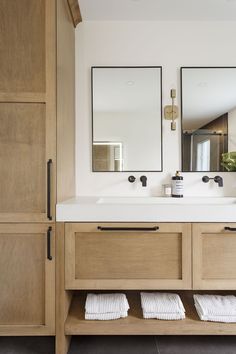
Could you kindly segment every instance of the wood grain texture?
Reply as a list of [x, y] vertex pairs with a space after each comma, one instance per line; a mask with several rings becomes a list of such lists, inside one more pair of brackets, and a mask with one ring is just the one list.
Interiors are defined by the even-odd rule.
[[236, 227], [236, 224], [210, 223], [212, 224], [193, 224], [193, 285], [194, 289], [236, 289], [236, 269], [235, 265], [236, 253], [236, 232], [227, 231], [223, 230], [225, 226]]
[[200, 321], [193, 303], [193, 291], [178, 291], [177, 293], [181, 296], [186, 312], [186, 319], [177, 321], [168, 321], [151, 319], [147, 320], [143, 319], [140, 300], [140, 294], [137, 292], [126, 292], [130, 307], [129, 314], [127, 318], [110, 321], [90, 321], [84, 319], [84, 313], [86, 293], [79, 293], [79, 295], [74, 297], [68, 317], [65, 326], [65, 332], [69, 335], [236, 335], [236, 324], [231, 322], [231, 324], [207, 322]]
[[51, 207], [52, 219], [55, 220], [56, 191], [56, 163], [57, 165], [56, 156], [56, 128], [57, 124], [56, 107], [56, 94], [57, 90], [56, 75], [56, 67], [57, 63], [56, 52], [56, 0], [50, 0], [46, 2], [46, 18], [45, 22], [46, 30], [46, 133], [47, 131], [46, 140], [46, 160], [52, 159], [51, 176]]
[[57, 236], [56, 247], [56, 252], [57, 256], [56, 263], [56, 292], [57, 296], [56, 307], [56, 354], [67, 354], [69, 348], [71, 337], [65, 335], [64, 327], [66, 319], [68, 315], [69, 310], [72, 298], [72, 293], [65, 290], [65, 223], [56, 223], [56, 232]]
[[47, 231], [50, 224], [0, 224], [0, 285], [0, 335], [5, 334], [9, 328], [11, 334], [17, 335], [30, 332], [36, 334], [36, 329], [41, 333], [55, 334], [55, 291], [54, 287], [55, 279], [55, 233], [53, 227], [51, 242], [51, 246], [53, 261], [47, 260]]
[[78, 0], [67, 0], [71, 15], [71, 17], [75, 28], [80, 22], [82, 22], [82, 18], [81, 14]]
[[75, 30], [72, 24], [68, 7], [65, 0], [57, 0], [57, 202], [60, 202], [74, 196], [75, 194]]
[[45, 103], [46, 101], [46, 94], [44, 93], [38, 93], [14, 92], [0, 92], [0, 102], [7, 103], [13, 102], [14, 103], [21, 103], [19, 102], [26, 103]]
[[46, 133], [45, 110], [45, 104], [0, 103], [0, 164], [1, 168], [0, 179], [0, 213], [37, 213], [41, 214], [46, 212], [46, 188], [45, 184], [46, 178], [46, 144], [45, 137]]
[[45, 92], [46, 87], [45, 78], [45, 0], [23, 0], [17, 1], [1, 0], [0, 7], [0, 16], [1, 20], [0, 27], [1, 36], [0, 47], [0, 92], [24, 92], [28, 93], [33, 92]]
[[[191, 288], [191, 255], [189, 251], [191, 248], [191, 229], [189, 224], [158, 224], [160, 229], [156, 232], [104, 232], [98, 231], [97, 224], [82, 223], [78, 224], [66, 224], [66, 289], [83, 289], [102, 288], [100, 289], [117, 288], [138, 289], [147, 288]], [[102, 224], [102, 226], [143, 226], [150, 227], [156, 225], [151, 223], [137, 224], [125, 224]]]

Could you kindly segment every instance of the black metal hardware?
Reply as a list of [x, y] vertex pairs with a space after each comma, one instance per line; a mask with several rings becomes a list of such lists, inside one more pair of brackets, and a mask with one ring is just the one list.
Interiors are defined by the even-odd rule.
[[52, 220], [51, 211], [51, 171], [52, 159], [49, 159], [47, 163], [47, 218], [50, 220]]
[[52, 260], [51, 249], [51, 235], [52, 227], [50, 226], [47, 231], [47, 259], [51, 261]]
[[210, 179], [214, 179], [207, 176], [203, 176], [202, 179], [202, 180], [204, 183], [208, 183]]
[[142, 182], [142, 186], [145, 187], [147, 186], [147, 177], [144, 175], [140, 177], [140, 181]]
[[128, 181], [131, 183], [134, 183], [136, 179], [135, 177], [131, 175], [131, 176], [128, 177]]
[[220, 176], [215, 176], [214, 178], [214, 182], [218, 183], [219, 188], [220, 187], [223, 187], [223, 178]]
[[211, 178], [207, 176], [204, 176], [203, 175], [202, 180], [204, 183], [208, 183], [210, 179], [211, 180], [215, 180], [214, 181], [216, 184], [217, 182], [219, 187], [223, 187], [223, 178], [220, 176], [216, 176], [212, 178]]
[[231, 231], [236, 231], [236, 228], [226, 227], [225, 226], [224, 230]]
[[101, 231], [155, 231], [159, 230], [159, 228], [158, 226], [152, 227], [106, 227], [98, 226], [97, 229]]

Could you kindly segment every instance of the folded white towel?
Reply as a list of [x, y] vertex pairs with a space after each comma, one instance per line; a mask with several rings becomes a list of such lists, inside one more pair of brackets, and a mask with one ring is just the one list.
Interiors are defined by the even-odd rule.
[[199, 317], [202, 321], [206, 321], [217, 322], [231, 323], [236, 322], [236, 316], [230, 316], [228, 315], [224, 316], [220, 315], [216, 316], [212, 315], [204, 315], [201, 308], [200, 307], [197, 303], [195, 303], [195, 307]]
[[166, 320], [183, 319], [185, 318], [185, 310], [181, 300], [178, 294], [168, 293], [158, 293], [160, 292], [153, 293], [149, 293], [141, 292], [141, 304], [143, 311], [143, 318], [153, 318]]
[[128, 316], [128, 312], [126, 310], [126, 312], [108, 313], [99, 314], [95, 314], [85, 313], [85, 319], [88, 320], [113, 320], [121, 318], [124, 318]]
[[236, 297], [232, 295], [223, 296], [219, 295], [204, 295], [194, 294], [194, 301], [197, 312], [201, 320], [207, 321], [222, 322], [236, 322]]
[[180, 314], [176, 313], [158, 313], [152, 312], [149, 313], [143, 312], [143, 317], [146, 319], [151, 319], [168, 320], [180, 320], [185, 319], [185, 313]]
[[88, 293], [86, 300], [85, 309], [87, 313], [106, 313], [123, 312], [128, 311], [129, 307], [129, 305], [125, 294], [120, 293], [102, 294], [94, 294], [90, 293], [89, 295]]
[[236, 297], [232, 295], [223, 296], [219, 295], [203, 295], [195, 294], [194, 297], [194, 302], [199, 305], [202, 311], [203, 315], [226, 316], [236, 316]]

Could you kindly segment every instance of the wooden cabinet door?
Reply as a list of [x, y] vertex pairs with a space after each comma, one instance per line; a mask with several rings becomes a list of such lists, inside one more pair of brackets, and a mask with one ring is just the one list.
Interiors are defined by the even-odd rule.
[[1, 0], [0, 6], [1, 22], [0, 68], [0, 93], [19, 94], [18, 95], [45, 92], [46, 83], [45, 80], [46, 65], [45, 58], [46, 38], [45, 17], [45, 6], [46, 0], [23, 0], [17, 1]]
[[[18, 1], [0, 0], [1, 26], [0, 63], [0, 222], [47, 222], [55, 219], [55, 180], [56, 160], [55, 156], [56, 146], [56, 81], [55, 77], [56, 65], [56, 51], [55, 0], [24, 0]], [[51, 173], [50, 180], [47, 176], [47, 170]], [[52, 160], [48, 168], [46, 163]]]
[[54, 226], [47, 224], [0, 224], [0, 334], [7, 335], [55, 334], [55, 239]]
[[142, 224], [137, 223], [127, 224], [106, 224], [68, 223], [66, 226], [65, 245], [66, 251], [65, 255], [66, 269], [66, 289], [117, 289], [121, 288], [126, 289], [191, 289], [191, 228], [190, 224], [152, 224], [148, 223]]
[[225, 290], [236, 289], [236, 224], [220, 223], [212, 223], [210, 224], [193, 224], [193, 285], [194, 289], [204, 289]]
[[[0, 203], [0, 221], [47, 221], [54, 216], [52, 189], [53, 191], [52, 174], [54, 169], [53, 160], [52, 164], [48, 163], [50, 156], [50, 149], [47, 149], [47, 142], [50, 138], [50, 133], [47, 129], [45, 104], [27, 103], [0, 103]], [[50, 208], [47, 204], [50, 203]]]

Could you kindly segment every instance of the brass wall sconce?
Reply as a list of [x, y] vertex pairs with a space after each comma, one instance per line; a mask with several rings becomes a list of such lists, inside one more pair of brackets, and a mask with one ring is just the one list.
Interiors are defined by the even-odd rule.
[[176, 130], [176, 124], [175, 120], [178, 118], [179, 112], [178, 106], [174, 104], [174, 101], [176, 97], [176, 91], [175, 89], [171, 89], [170, 94], [170, 96], [172, 100], [172, 105], [168, 105], [164, 107], [164, 118], [167, 120], [171, 120], [171, 130], [174, 131]]

